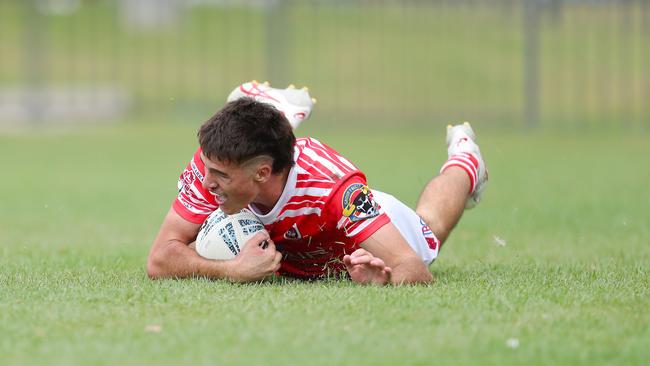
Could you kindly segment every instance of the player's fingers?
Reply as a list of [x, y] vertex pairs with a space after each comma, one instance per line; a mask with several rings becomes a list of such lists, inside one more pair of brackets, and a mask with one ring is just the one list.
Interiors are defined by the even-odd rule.
[[370, 253], [365, 250], [366, 249], [360, 248], [356, 250], [351, 254], [351, 257], [357, 257], [369, 254]]
[[351, 258], [351, 264], [353, 265], [366, 264], [370, 264], [371, 262], [374, 258], [372, 255], [368, 254], [364, 254], [364, 255]]
[[275, 273], [280, 270], [281, 264], [282, 255], [280, 252], [276, 252], [272, 263], [272, 267], [271, 274]]
[[373, 258], [373, 256], [369, 253], [364, 253], [355, 255], [351, 255], [351, 260], [353, 261], [368, 258]]
[[392, 281], [392, 269], [389, 267], [385, 267], [382, 271], [386, 278], [386, 283], [391, 283]]
[[351, 256], [349, 255], [344, 255], [343, 260], [344, 264], [349, 267], [350, 265], [351, 267]]
[[260, 241], [265, 240], [270, 238], [269, 233], [265, 230], [259, 230], [253, 237], [253, 238], [257, 238]]
[[386, 267], [385, 263], [382, 259], [375, 257], [368, 263], [372, 266], [379, 268], [383, 268]]
[[249, 244], [253, 244], [257, 246], [261, 246], [264, 241], [269, 239], [269, 235], [267, 231], [265, 230], [261, 230], [256, 233], [247, 241], [247, 245]]
[[276, 247], [274, 241], [269, 238], [270, 239], [266, 239], [266, 245], [264, 249], [265, 249], [270, 253], [275, 253], [276, 251]]

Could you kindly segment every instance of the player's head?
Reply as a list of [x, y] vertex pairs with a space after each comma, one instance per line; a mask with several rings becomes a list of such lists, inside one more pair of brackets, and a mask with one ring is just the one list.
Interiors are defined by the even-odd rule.
[[267, 104], [256, 101], [250, 98], [241, 98], [227, 104], [199, 128], [198, 134], [199, 142], [204, 155], [210, 159], [218, 159], [219, 161], [241, 165], [254, 158], [264, 156], [272, 158], [273, 173], [277, 173], [294, 165], [293, 157], [295, 138], [291, 126], [284, 116], [275, 108]]
[[295, 140], [291, 126], [284, 116], [272, 106], [258, 102], [248, 98], [242, 98], [229, 103], [200, 127], [198, 135], [202, 151], [201, 158], [205, 166], [205, 176], [202, 185], [211, 192], [224, 212], [228, 214], [237, 212], [267, 192], [269, 185], [264, 183], [278, 181], [271, 178], [286, 171], [294, 165], [293, 156]]

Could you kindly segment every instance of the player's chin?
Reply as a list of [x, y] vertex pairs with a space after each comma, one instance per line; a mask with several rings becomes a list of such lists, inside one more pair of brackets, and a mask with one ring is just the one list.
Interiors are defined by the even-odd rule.
[[236, 213], [240, 211], [239, 209], [239, 211], [227, 208], [228, 207], [223, 206], [219, 206], [223, 212], [227, 215], [231, 215]]
[[224, 205], [222, 205], [218, 207], [227, 215], [231, 215], [235, 213], [237, 212], [231, 208], [228, 207]]
[[235, 205], [231, 205], [227, 202], [226, 202], [218, 207], [226, 214], [229, 215], [239, 213], [246, 206]]

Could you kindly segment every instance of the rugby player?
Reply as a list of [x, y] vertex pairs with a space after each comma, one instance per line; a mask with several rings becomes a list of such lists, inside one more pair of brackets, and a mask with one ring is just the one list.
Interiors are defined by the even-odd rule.
[[[241, 85], [232, 92], [225, 106], [200, 127], [198, 134], [199, 147], [180, 177], [178, 194], [164, 220], [148, 256], [147, 271], [151, 278], [180, 278], [198, 276], [241, 282], [258, 281], [275, 274], [308, 279], [315, 279], [347, 273], [352, 281], [367, 284], [392, 284], [429, 283], [433, 279], [428, 267], [437, 257], [443, 244], [465, 210], [477, 204], [489, 176], [471, 127], [468, 123], [447, 127], [448, 158], [437, 175], [425, 186], [414, 211], [390, 195], [370, 188], [363, 173], [347, 159], [325, 144], [313, 138], [294, 138], [293, 129], [309, 116], [313, 103], [306, 89], [278, 89], [252, 81]], [[269, 233], [257, 233], [233, 260], [209, 260], [198, 255], [192, 245], [204, 220], [219, 207], [229, 215], [247, 207], [260, 218]], [[266, 240], [269, 246], [258, 245]]]

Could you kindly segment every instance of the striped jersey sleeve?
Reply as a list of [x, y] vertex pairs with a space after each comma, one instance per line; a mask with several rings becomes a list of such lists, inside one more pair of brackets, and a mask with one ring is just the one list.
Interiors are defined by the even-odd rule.
[[178, 194], [172, 206], [176, 213], [177, 213], [186, 220], [198, 224], [203, 223], [209, 214], [216, 210], [218, 206], [213, 195], [208, 192], [202, 185], [205, 173], [205, 168], [203, 163], [200, 158], [201, 149], [199, 148], [194, 155], [180, 176], [178, 182]]
[[[325, 211], [321, 214], [329, 224], [330, 230], [337, 230], [356, 243], [361, 243], [381, 227], [391, 221], [374, 199], [371, 190], [368, 188], [365, 175], [349, 161], [334, 150], [317, 140], [309, 138], [310, 139], [299, 139], [298, 144], [304, 146], [301, 151], [296, 163], [307, 174], [298, 174], [296, 188], [300, 189], [301, 182], [313, 192], [313, 207], [323, 207]], [[315, 205], [317, 195], [323, 204]], [[325, 192], [318, 192], [319, 188]]]
[[321, 179], [325, 181], [336, 182], [345, 176], [359, 170], [352, 163], [328, 146], [313, 138], [299, 138], [296, 143], [299, 153], [296, 158], [296, 165], [300, 168], [310, 177], [315, 180]]

